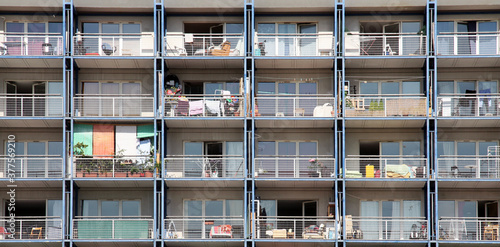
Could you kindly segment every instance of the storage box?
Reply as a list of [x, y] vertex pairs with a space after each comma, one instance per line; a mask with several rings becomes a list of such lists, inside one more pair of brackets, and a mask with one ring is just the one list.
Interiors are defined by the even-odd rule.
[[366, 165], [365, 169], [366, 173], [366, 178], [374, 178], [374, 166], [372, 165]]

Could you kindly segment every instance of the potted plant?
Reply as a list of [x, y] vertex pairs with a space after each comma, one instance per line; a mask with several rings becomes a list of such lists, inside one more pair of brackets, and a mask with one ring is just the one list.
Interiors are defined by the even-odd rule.
[[311, 171], [310, 172], [310, 177], [320, 177], [321, 174], [324, 167], [323, 163], [318, 161], [319, 160], [315, 158], [311, 158], [309, 161], [309, 163], [310, 163], [308, 167]]
[[132, 177], [139, 177], [140, 175], [140, 169], [136, 166], [132, 166], [130, 169], [131, 178]]

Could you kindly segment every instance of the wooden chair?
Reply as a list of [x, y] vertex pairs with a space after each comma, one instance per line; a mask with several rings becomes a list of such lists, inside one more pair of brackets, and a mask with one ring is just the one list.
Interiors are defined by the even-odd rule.
[[220, 45], [220, 49], [218, 49], [214, 48], [210, 49], [210, 55], [215, 56], [229, 56], [231, 45], [229, 41], [225, 41]]
[[33, 227], [30, 234], [29, 233], [29, 238], [32, 239], [42, 239], [43, 237], [42, 235], [43, 227]]

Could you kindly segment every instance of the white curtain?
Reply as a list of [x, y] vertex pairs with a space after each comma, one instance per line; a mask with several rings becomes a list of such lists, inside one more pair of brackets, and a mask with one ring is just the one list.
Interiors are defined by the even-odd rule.
[[[239, 158], [240, 157], [243, 157], [243, 143], [241, 142], [226, 142], [226, 155], [229, 155], [233, 157], [229, 157], [226, 161], [226, 167], [225, 171], [226, 173], [226, 177], [242, 177], [243, 173], [243, 159]], [[234, 157], [236, 156], [240, 156], [238, 157]]]
[[116, 142], [115, 143], [115, 152], [117, 153], [121, 150], [123, 150], [123, 155], [128, 155], [132, 156], [137, 155], [136, 146], [136, 126], [116, 126], [115, 135]]
[[[403, 201], [403, 217], [408, 218], [421, 217], [421, 201], [414, 200], [410, 200], [408, 201]], [[422, 222], [416, 220], [414, 221], [406, 221], [402, 224], [403, 226], [403, 233], [407, 233], [403, 237], [406, 239], [410, 238], [408, 233], [409, 233], [413, 224], [415, 224], [419, 227], [420, 227]]]
[[379, 239], [379, 225], [376, 219], [372, 217], [379, 217], [379, 201], [361, 201], [361, 215], [362, 220], [359, 225], [360, 229], [363, 233], [363, 239]]

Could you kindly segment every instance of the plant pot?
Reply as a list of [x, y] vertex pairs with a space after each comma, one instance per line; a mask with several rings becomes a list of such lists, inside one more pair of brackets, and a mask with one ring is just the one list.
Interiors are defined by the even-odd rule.
[[115, 177], [127, 177], [127, 173], [125, 172], [115, 172]]
[[85, 177], [85, 173], [83, 172], [77, 172], [76, 175], [76, 177]]
[[99, 174], [96, 172], [89, 172], [91, 173], [87, 173], [83, 176], [90, 177], [99, 177]]
[[153, 177], [153, 172], [151, 171], [146, 171], [145, 173], [144, 171], [145, 177]]

